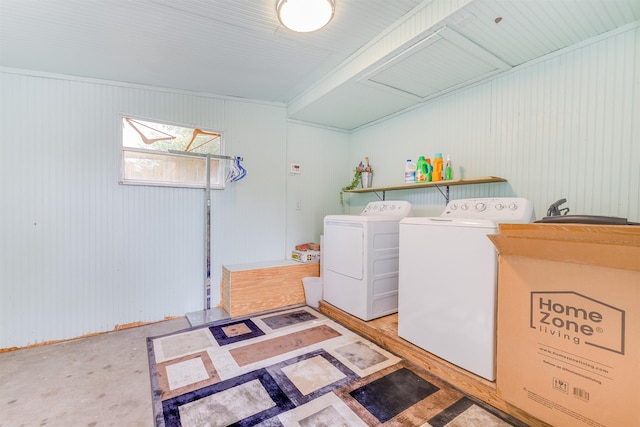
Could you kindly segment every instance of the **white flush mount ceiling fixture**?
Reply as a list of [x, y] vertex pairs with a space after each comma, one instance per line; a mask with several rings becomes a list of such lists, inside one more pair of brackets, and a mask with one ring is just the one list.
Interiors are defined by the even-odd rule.
[[277, 12], [280, 22], [286, 27], [297, 32], [311, 32], [320, 29], [329, 23], [333, 17], [335, 9], [335, 4], [334, 0], [278, 0], [277, 7]]

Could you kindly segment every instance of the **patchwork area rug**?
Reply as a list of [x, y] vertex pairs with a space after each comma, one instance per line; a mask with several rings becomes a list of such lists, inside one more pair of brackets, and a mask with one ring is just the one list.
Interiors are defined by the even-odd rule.
[[433, 377], [340, 325], [310, 307], [298, 307], [244, 318], [230, 319], [163, 336], [148, 338], [148, 345], [155, 421], [158, 427], [232, 426], [328, 426], [459, 426], [523, 426], [509, 416], [466, 397]]

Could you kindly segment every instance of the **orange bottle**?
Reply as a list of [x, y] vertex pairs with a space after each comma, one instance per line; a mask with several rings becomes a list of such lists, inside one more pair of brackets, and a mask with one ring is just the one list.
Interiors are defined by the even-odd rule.
[[438, 181], [442, 180], [443, 165], [443, 161], [442, 154], [440, 153], [436, 153], [434, 160], [433, 171], [432, 180], [434, 181]]

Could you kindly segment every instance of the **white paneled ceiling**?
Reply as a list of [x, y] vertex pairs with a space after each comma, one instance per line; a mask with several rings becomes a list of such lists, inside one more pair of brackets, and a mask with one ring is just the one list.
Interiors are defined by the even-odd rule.
[[0, 67], [73, 75], [287, 104], [290, 118], [346, 129], [353, 129], [380, 118], [547, 54], [640, 20], [640, 0], [336, 0], [336, 15], [328, 27], [312, 33], [298, 34], [280, 26], [275, 13], [276, 0], [0, 0]]
[[462, 83], [467, 83], [479, 78], [509, 69], [509, 65], [448, 28], [443, 28], [409, 47], [379, 67], [372, 70], [370, 74], [365, 74], [360, 80], [382, 85], [401, 91], [414, 96], [419, 100], [427, 98], [444, 90], [453, 88]]
[[[640, 0], [472, 0], [460, 5], [453, 11], [444, 11], [436, 23], [416, 28], [415, 21], [405, 20], [402, 26], [411, 37], [384, 40], [386, 46], [394, 46], [389, 50], [380, 49], [379, 56], [369, 55], [371, 62], [362, 66], [362, 71], [335, 87], [335, 83], [327, 80], [328, 91], [315, 90], [323, 95], [301, 103], [293, 102], [289, 109], [289, 116], [302, 121], [309, 121], [349, 129], [355, 129], [370, 122], [409, 108], [457, 89], [486, 79], [543, 56], [625, 26], [640, 26]], [[433, 0], [423, 9], [417, 7], [412, 12], [417, 18], [422, 13], [433, 14], [443, 10], [437, 4], [448, 5], [447, 1]], [[347, 96], [358, 92], [368, 86], [367, 96]], [[373, 107], [369, 101], [374, 98], [385, 100]], [[376, 50], [377, 46], [373, 43], [367, 49]]]
[[335, 17], [328, 28], [313, 33], [297, 34], [281, 26], [276, 15], [276, 0], [0, 0], [0, 66], [144, 84], [275, 102], [287, 102], [323, 76], [417, 5], [422, 0], [337, 0]]

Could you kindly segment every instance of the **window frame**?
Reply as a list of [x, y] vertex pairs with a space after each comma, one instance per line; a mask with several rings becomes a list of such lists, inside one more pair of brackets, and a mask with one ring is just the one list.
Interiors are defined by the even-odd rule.
[[[227, 166], [224, 160], [226, 157], [224, 153], [225, 143], [224, 132], [207, 128], [145, 117], [121, 113], [118, 121], [120, 152], [120, 171], [119, 184], [124, 185], [203, 189], [224, 189]], [[205, 131], [220, 134], [220, 140], [218, 153], [214, 154], [193, 153], [189, 152], [184, 153], [171, 150], [163, 151], [132, 147], [125, 147], [124, 142], [124, 127], [126, 118], [189, 129], [200, 129]], [[151, 156], [165, 156], [170, 159], [188, 158], [193, 160], [200, 159], [204, 162], [204, 168], [211, 171], [209, 183], [207, 183], [205, 171], [203, 183], [172, 181], [126, 178], [126, 169], [127, 153], [149, 154]]]

